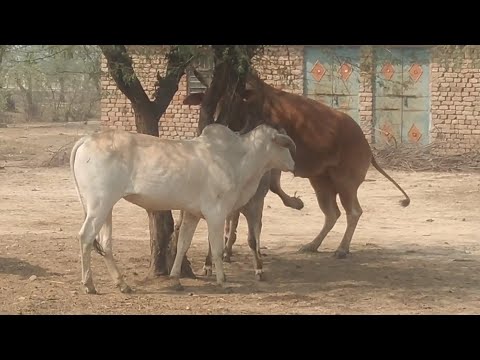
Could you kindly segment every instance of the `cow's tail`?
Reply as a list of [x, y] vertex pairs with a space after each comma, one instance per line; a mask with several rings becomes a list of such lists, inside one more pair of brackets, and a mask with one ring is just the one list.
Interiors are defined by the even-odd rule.
[[[78, 184], [75, 173], [74, 168], [75, 160], [77, 151], [80, 146], [84, 144], [87, 139], [87, 135], [78, 140], [73, 147], [71, 152], [70, 161], [70, 167], [72, 176], [74, 181], [76, 192], [83, 209], [84, 215], [84, 221], [86, 216], [86, 208], [83, 199], [79, 190]], [[101, 256], [105, 256], [105, 252], [103, 248], [100, 244], [97, 237], [93, 241], [93, 246], [96, 252], [100, 254]]]
[[378, 171], [394, 184], [404, 195], [407, 198], [402, 200], [401, 199], [400, 203], [403, 207], [407, 207], [410, 203], [410, 199], [409, 197], [403, 189], [398, 185], [396, 181], [391, 178], [378, 164], [373, 156], [371, 162], [374, 167]]
[[76, 192], [83, 209], [84, 213], [84, 218], [86, 215], [86, 210], [84, 202], [79, 190], [78, 183], [76, 177], [76, 175], [74, 169], [75, 160], [77, 151], [80, 146], [83, 145], [86, 140], [86, 137], [83, 137], [77, 141], [74, 145], [71, 152], [70, 159], [70, 167], [72, 176], [74, 181]]

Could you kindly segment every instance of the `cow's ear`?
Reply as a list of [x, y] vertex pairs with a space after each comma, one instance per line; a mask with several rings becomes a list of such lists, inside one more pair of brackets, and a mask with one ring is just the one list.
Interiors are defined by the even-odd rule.
[[189, 95], [183, 100], [183, 104], [186, 105], [199, 105], [202, 103], [205, 93], [194, 93]]
[[248, 101], [254, 96], [254, 91], [250, 89], [246, 89], [243, 96], [243, 101], [247, 102]]

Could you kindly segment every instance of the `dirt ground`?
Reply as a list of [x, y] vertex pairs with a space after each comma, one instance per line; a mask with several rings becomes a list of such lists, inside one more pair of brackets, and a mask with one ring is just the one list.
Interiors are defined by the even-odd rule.
[[[169, 290], [167, 278], [145, 280], [149, 263], [148, 221], [145, 211], [122, 200], [114, 209], [114, 247], [115, 257], [127, 280], [137, 291], [131, 295], [122, 294], [114, 287], [100, 255], [93, 253], [93, 271], [95, 284], [101, 295], [84, 295], [80, 286], [80, 251], [76, 236], [80, 228], [83, 216], [67, 166], [43, 167], [56, 150], [67, 144], [64, 156], [68, 156], [73, 141], [82, 135], [96, 130], [99, 124], [51, 124], [21, 125], [0, 129], [0, 313], [5, 314], [473, 314], [480, 313], [480, 240], [478, 231], [480, 192], [480, 173], [412, 173], [388, 171], [410, 195], [413, 203], [404, 209], [397, 203], [403, 196], [392, 184], [372, 168], [358, 194], [364, 211], [352, 241], [351, 254], [344, 260], [335, 259], [332, 254], [340, 242], [346, 223], [344, 213], [322, 245], [318, 254], [298, 254], [297, 250], [316, 236], [322, 227], [323, 217], [307, 180], [283, 175], [283, 186], [288, 193], [298, 192], [306, 206], [300, 211], [286, 208], [275, 194], [267, 194], [261, 240], [264, 254], [265, 282], [257, 282], [254, 277], [252, 258], [246, 240], [246, 221], [241, 217], [232, 264], [226, 264], [226, 273], [231, 286], [231, 292], [217, 289], [214, 278], [183, 279], [184, 292]], [[201, 269], [207, 250], [206, 223], [201, 221], [188, 254], [196, 270]]]

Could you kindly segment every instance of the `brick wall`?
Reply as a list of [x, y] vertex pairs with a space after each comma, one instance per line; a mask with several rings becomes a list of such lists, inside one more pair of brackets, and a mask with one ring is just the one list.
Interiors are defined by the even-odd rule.
[[252, 59], [252, 65], [258, 72], [260, 77], [267, 83], [279, 89], [298, 94], [303, 94], [304, 69], [303, 46], [270, 46], [265, 48], [264, 53]]
[[432, 139], [441, 147], [436, 151], [441, 154], [461, 154], [473, 150], [480, 150], [480, 63], [464, 57], [455, 67], [448, 67], [445, 60], [433, 59], [431, 65], [432, 82], [431, 87], [431, 116], [432, 122], [431, 133]]
[[[449, 59], [433, 59], [430, 66], [431, 75], [431, 125], [430, 130], [431, 140], [437, 143], [436, 151], [441, 154], [458, 154], [473, 150], [480, 150], [480, 61], [474, 61], [467, 56], [457, 68], [445, 66]], [[299, 94], [303, 94], [304, 69], [303, 46], [267, 46], [263, 54], [253, 59], [253, 64], [261, 76], [267, 83], [287, 91]], [[189, 106], [181, 104], [187, 93], [187, 81], [185, 75], [180, 82], [178, 91], [160, 122], [160, 137], [175, 139], [193, 137], [196, 131], [199, 112], [199, 106]], [[102, 112], [101, 119], [104, 126], [136, 131], [132, 110], [129, 102], [106, 73], [106, 61], [102, 58], [102, 88], [105, 92], [102, 101]], [[359, 110], [360, 124], [367, 138], [371, 143], [374, 124], [373, 107], [374, 95], [373, 78], [370, 72], [373, 64], [373, 47], [364, 45], [361, 49], [361, 68], [359, 94]], [[148, 55], [144, 55], [133, 47], [131, 51], [135, 69], [148, 95], [152, 97], [157, 70], [164, 76], [165, 64], [162, 60], [167, 50], [165, 47], [157, 47]], [[458, 64], [458, 54], [454, 57]]]
[[[130, 102], [117, 87], [115, 83], [108, 73], [106, 61], [102, 56], [101, 69], [101, 87], [102, 91], [101, 110], [101, 122], [104, 127], [115, 128], [131, 131], [136, 131], [135, 120], [134, 122], [133, 111]], [[156, 79], [156, 72], [158, 71], [163, 75], [166, 69], [165, 65], [161, 60], [166, 53], [167, 49], [159, 46], [152, 49], [157, 53], [153, 56], [146, 54], [141, 54], [141, 49], [132, 46], [129, 50], [133, 61], [133, 67], [143, 86], [148, 96], [151, 97], [154, 91], [154, 86]]]
[[[254, 68], [258, 71], [260, 76], [268, 83], [276, 87], [299, 94], [303, 93], [303, 46], [271, 46], [266, 48], [263, 54], [252, 59]], [[187, 94], [187, 77], [183, 76], [179, 84], [179, 88], [167, 110], [160, 120], [160, 136], [164, 138], [177, 139], [192, 138], [196, 132], [199, 113], [199, 106], [181, 105]], [[133, 112], [129, 101], [117, 88], [114, 81], [108, 76], [106, 60], [102, 57], [102, 78], [101, 83], [103, 92], [101, 120], [103, 127], [116, 128], [132, 131], [136, 130]], [[166, 70], [165, 62], [162, 61], [167, 50], [164, 46], [149, 50], [149, 55], [142, 54], [142, 48], [130, 47], [129, 51], [132, 57], [134, 69], [146, 92], [149, 97], [153, 96], [157, 70], [163, 76]]]

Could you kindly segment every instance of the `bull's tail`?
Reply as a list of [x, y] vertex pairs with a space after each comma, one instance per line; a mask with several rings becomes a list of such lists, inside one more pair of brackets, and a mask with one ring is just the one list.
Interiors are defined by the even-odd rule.
[[[77, 181], [74, 169], [75, 159], [78, 148], [87, 140], [86, 136], [78, 140], [73, 147], [71, 153], [70, 159], [70, 163], [71, 173], [74, 181], [76, 192], [83, 209], [84, 213], [84, 220], [86, 216], [86, 208], [79, 190]], [[94, 241], [93, 246], [96, 252], [100, 254], [101, 256], [105, 256], [105, 252], [103, 248], [100, 244], [97, 237], [96, 237]]]
[[409, 197], [403, 189], [398, 185], [396, 181], [391, 178], [378, 164], [373, 156], [371, 162], [374, 167], [378, 171], [389, 180], [403, 193], [406, 198], [406, 199], [400, 201], [400, 203], [403, 207], [407, 207], [410, 203], [410, 199]]

